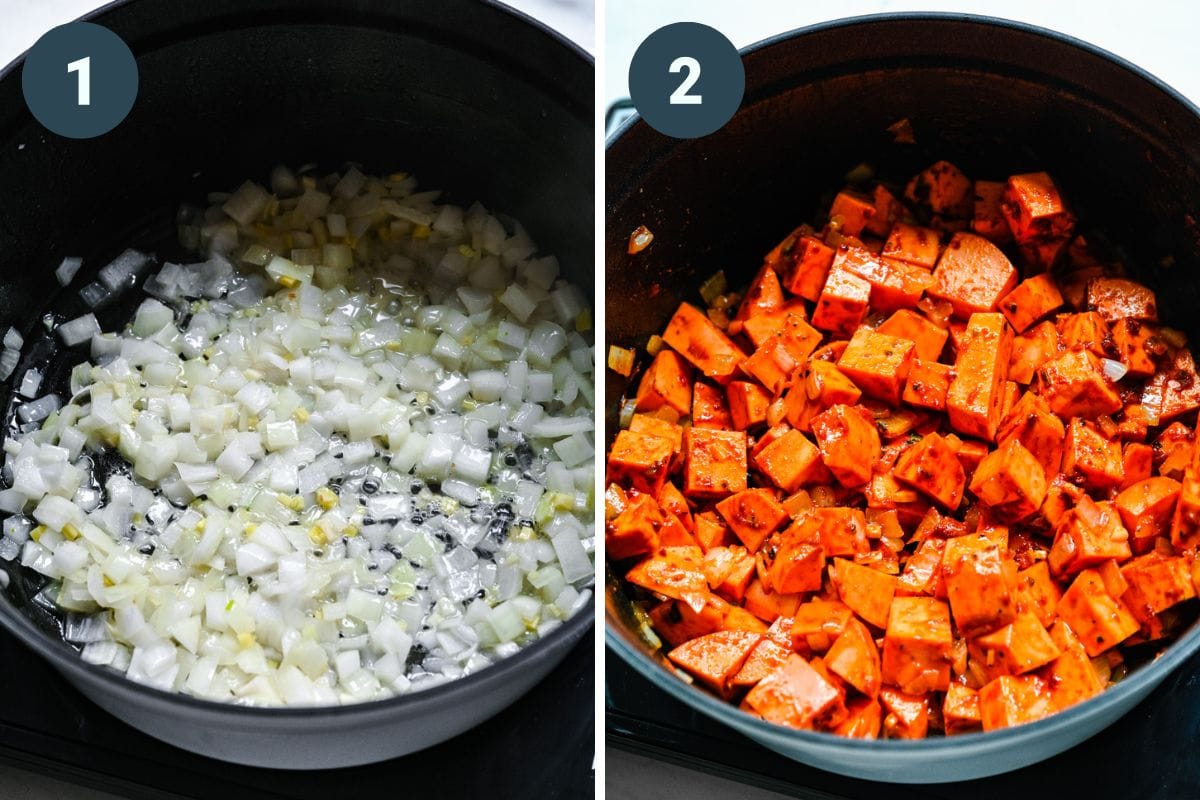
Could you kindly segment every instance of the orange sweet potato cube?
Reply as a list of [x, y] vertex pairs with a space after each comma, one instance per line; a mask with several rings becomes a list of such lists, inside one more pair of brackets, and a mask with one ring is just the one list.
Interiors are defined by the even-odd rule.
[[1121, 601], [1110, 596], [1099, 573], [1093, 569], [1084, 569], [1076, 577], [1059, 602], [1057, 612], [1060, 619], [1065, 622], [1078, 637], [1088, 656], [1095, 657], [1130, 637], [1139, 630], [1138, 621]]
[[815, 653], [825, 653], [853, 616], [853, 611], [841, 601], [817, 598], [799, 605], [794, 613], [791, 631], [793, 647]]
[[909, 694], [885, 686], [880, 692], [880, 703], [885, 713], [882, 728], [884, 738], [907, 739], [922, 739], [927, 736], [930, 722], [930, 696]]
[[739, 333], [743, 328], [743, 323], [747, 320], [755, 317], [770, 315], [784, 305], [785, 300], [778, 275], [772, 265], [764, 264], [748, 287], [727, 331], [732, 335]]
[[948, 161], [940, 160], [918, 174], [906, 185], [905, 198], [912, 203], [926, 207], [935, 215], [956, 219], [969, 219], [972, 215], [974, 194], [971, 181], [954, 165]]
[[1003, 252], [988, 240], [971, 233], [956, 233], [942, 252], [933, 273], [934, 284], [927, 290], [929, 296], [950, 302], [957, 317], [965, 320], [975, 313], [994, 311], [1000, 300], [1016, 287], [1017, 272]]
[[792, 654], [784, 665], [758, 683], [747, 695], [744, 701], [747, 706], [768, 722], [800, 729], [810, 729], [820, 726], [842, 707], [841, 696], [838, 689], [809, 664], [802, 656]]
[[1040, 676], [1032, 674], [1018, 676], [1002, 675], [991, 681], [978, 691], [982, 729], [986, 732], [1035, 721], [1049, 715], [1054, 710], [1051, 701], [1049, 686]]
[[790, 494], [795, 492], [803, 485], [820, 475], [822, 466], [819, 449], [805, 436], [794, 428], [784, 433], [757, 452], [753, 459], [755, 466], [777, 486]]
[[1002, 551], [999, 545], [985, 534], [976, 533], [952, 538], [946, 542], [942, 566], [947, 595], [955, 624], [962, 633], [969, 637], [987, 633], [1011, 622], [1015, 614], [1013, 597], [1003, 565]]
[[907, 561], [897, 584], [897, 594], [901, 596], [909, 596], [926, 595], [936, 597], [945, 597], [942, 564], [946, 540], [940, 538], [930, 537], [921, 542], [916, 551]]
[[862, 322], [868, 312], [871, 290], [871, 284], [847, 271], [838, 269], [831, 269], [817, 302], [811, 320], [813, 326], [839, 337], [848, 338]]
[[774, 592], [759, 579], [753, 579], [747, 587], [743, 601], [743, 609], [767, 623], [773, 623], [782, 617], [788, 617], [794, 614], [800, 602], [802, 595], [797, 593], [784, 593]]
[[1058, 621], [1050, 630], [1051, 636], [1062, 651], [1058, 658], [1041, 671], [1050, 687], [1052, 707], [1057, 711], [1071, 706], [1101, 692], [1105, 687], [1078, 638], [1064, 622]]
[[880, 438], [873, 420], [864, 412], [857, 407], [840, 404], [832, 407], [812, 419], [811, 426], [825, 465], [842, 485], [849, 487], [860, 486], [870, 480], [872, 468], [880, 453]]
[[825, 554], [818, 539], [808, 532], [793, 525], [777, 537], [774, 557], [770, 564], [767, 581], [775, 592], [785, 594], [817, 591], [821, 589], [825, 567]]
[[782, 271], [784, 287], [791, 293], [812, 302], [816, 302], [826, 282], [827, 276], [834, 259], [834, 250], [813, 236], [803, 236], [798, 238], [784, 260], [785, 267]]
[[1057, 329], [1052, 321], [1045, 321], [1036, 325], [1023, 334], [1014, 337], [1008, 372], [1009, 379], [1026, 386], [1032, 382], [1041, 366], [1059, 354], [1059, 339]]
[[947, 735], [976, 731], [981, 728], [981, 715], [978, 694], [975, 690], [959, 683], [951, 683], [947, 689], [943, 700], [942, 713], [944, 728]]
[[1110, 337], [1108, 325], [1097, 312], [1082, 312], [1081, 313], [1061, 315], [1057, 320], [1060, 342], [1065, 350], [1088, 350], [1098, 357], [1104, 357], [1106, 353], [1106, 342]]
[[875, 330], [880, 333], [912, 341], [915, 345], [917, 358], [925, 361], [936, 362], [943, 350], [949, 334], [947, 330], [935, 324], [925, 317], [909, 309], [902, 308], [896, 311]]
[[1096, 503], [1084, 494], [1079, 499], [1075, 507], [1061, 516], [1055, 528], [1054, 543], [1047, 558], [1052, 573], [1057, 577], [1073, 574], [1081, 570], [1096, 566], [1109, 559], [1124, 561], [1132, 556], [1128, 533], [1122, 524], [1118, 512], [1111, 503]]
[[609, 452], [608, 465], [608, 481], [626, 483], [652, 496], [656, 495], [667, 477], [675, 451], [671, 440], [662, 437], [625, 430], [618, 433]]
[[1067, 427], [1064, 442], [1062, 470], [1064, 474], [1081, 479], [1084, 487], [1095, 490], [1120, 486], [1124, 479], [1123, 459], [1119, 442], [1108, 440], [1095, 424], [1076, 417], [1071, 420]]
[[829, 214], [830, 223], [843, 235], [856, 237], [860, 235], [876, 212], [874, 204], [871, 198], [851, 190], [843, 190], [836, 195], [832, 203]]
[[938, 433], [930, 433], [901, 453], [894, 466], [893, 473], [896, 480], [919, 491], [951, 511], [956, 510], [961, 501], [965, 484], [965, 473], [954, 451]]
[[1156, 552], [1151, 552], [1130, 561], [1121, 568], [1121, 573], [1129, 586], [1121, 599], [1141, 625], [1142, 631], [1150, 638], [1160, 638], [1163, 634], [1163, 625], [1159, 615], [1176, 604], [1197, 596], [1192, 582], [1189, 560], [1182, 556], [1168, 557]]
[[725, 694], [728, 682], [739, 670], [750, 654], [763, 638], [762, 634], [743, 631], [718, 631], [689, 641], [671, 650], [668, 654], [669, 659], [718, 693]]
[[756, 552], [767, 537], [776, 530], [788, 517], [786, 510], [778, 503], [770, 489], [746, 489], [730, 496], [716, 504], [716, 510], [726, 522], [734, 533], [751, 552]]
[[1001, 418], [1006, 392], [1007, 371], [1012, 345], [1011, 331], [1002, 315], [993, 313], [978, 313], [972, 315], [968, 323], [963, 348], [958, 352], [954, 369], [954, 376], [947, 393], [946, 406], [951, 427], [960, 433], [990, 441], [994, 440]]
[[732, 427], [732, 420], [723, 393], [715, 387], [706, 383], [696, 382], [693, 387], [691, 417], [693, 427], [727, 429]]
[[1001, 202], [1006, 186], [1004, 182], [984, 181], [976, 181], [974, 185], [974, 214], [971, 225], [973, 232], [998, 244], [1003, 244], [1011, 239], [1011, 232], [1001, 210]]
[[646, 414], [635, 413], [631, 418], [628, 430], [635, 433], [660, 437], [670, 441], [675, 455], [681, 454], [682, 444], [683, 426]]
[[713, 548], [727, 546], [734, 543], [735, 539], [729, 529], [714, 511], [707, 511], [693, 515], [695, 527], [694, 536], [698, 545], [706, 551]]
[[916, 407], [939, 411], [945, 410], [948, 390], [953, 378], [953, 372], [950, 366], [933, 361], [915, 360], [910, 369], [901, 398], [903, 402]]
[[662, 337], [666, 343], [705, 375], [721, 383], [726, 383], [746, 356], [721, 329], [716, 326], [705, 313], [685, 302], [681, 304], [669, 322]]
[[731, 381], [727, 388], [728, 403], [734, 429], [741, 431], [764, 424], [767, 418], [767, 410], [772, 398], [759, 384], [742, 381]]
[[919, 694], [930, 691], [945, 691], [949, 685], [953, 643], [950, 612], [945, 602], [930, 597], [904, 596], [892, 599], [882, 653], [882, 678], [884, 682], [910, 694]]
[[747, 485], [747, 440], [744, 432], [705, 428], [689, 427], [684, 432], [684, 483], [682, 487], [685, 497], [720, 498], [745, 490]]
[[1074, 218], [1067, 209], [1056, 186], [1048, 174], [1043, 172], [1012, 175], [1008, 180], [1001, 208], [1015, 239], [1019, 244], [1041, 240], [1070, 238], [1074, 228]]
[[889, 610], [893, 601], [896, 585], [896, 578], [873, 568], [860, 565], [851, 560], [838, 558], [833, 561], [830, 569], [832, 581], [838, 592], [839, 598], [861, 618], [875, 627], [882, 629], [887, 627]]
[[690, 506], [674, 483], [666, 481], [655, 498], [662, 509], [675, 515], [688, 531], [694, 531], [694, 521]]
[[1155, 338], [1156, 332], [1152, 325], [1131, 319], [1122, 319], [1114, 322], [1111, 326], [1111, 339], [1120, 361], [1126, 368], [1128, 377], [1142, 378], [1152, 376], [1156, 370], [1155, 353], [1161, 345]]
[[1200, 408], [1200, 378], [1197, 374], [1194, 358], [1189, 348], [1179, 348], [1172, 357], [1165, 359], [1153, 376], [1146, 382], [1140, 403], [1146, 407], [1163, 423]]
[[1022, 333], [1036, 322], [1061, 307], [1064, 301], [1053, 277], [1048, 272], [1029, 277], [1000, 300], [1000, 309], [1017, 333]]
[[1032, 516], [1040, 507], [1046, 495], [1048, 485], [1042, 467], [1034, 456], [1016, 439], [1009, 439], [998, 449], [987, 455], [977, 467], [971, 480], [970, 489], [996, 518], [1008, 522], [1016, 522]]
[[607, 556], [614, 560], [620, 560], [652, 552], [658, 548], [658, 531], [665, 519], [657, 502], [650, 496], [640, 493], [629, 501], [622, 512], [606, 526], [605, 546]]
[[842, 243], [837, 249], [831, 273], [843, 270], [870, 283], [870, 305], [874, 310], [885, 311], [916, 307], [922, 295], [933, 283], [932, 275], [928, 271], [900, 260], [879, 256], [862, 247]]
[[937, 232], [931, 229], [897, 222], [891, 230], [881, 252], [882, 256], [896, 259], [927, 270], [932, 270], [936, 263], [940, 248], [940, 238]]
[[627, 581], [669, 598], [681, 600], [696, 610], [702, 609], [709, 594], [709, 588], [703, 570], [703, 554], [697, 546], [661, 547], [651, 556], [640, 562], [625, 575]]
[[893, 406], [899, 405], [904, 384], [912, 363], [915, 348], [912, 341], [884, 334], [862, 327], [854, 333], [838, 362], [838, 369], [860, 389], [869, 396], [882, 400]]
[[[1123, 478], [1119, 488], [1123, 490], [1134, 484], [1151, 477], [1153, 471], [1154, 451], [1152, 446], [1141, 442], [1127, 442], [1122, 449], [1122, 466]], [[1122, 431], [1119, 425], [1115, 434], [1121, 437]]]
[[1037, 371], [1038, 378], [1036, 392], [1046, 399], [1052, 411], [1062, 418], [1079, 417], [1090, 418], [1119, 411], [1123, 404], [1115, 388], [1105, 374], [1098, 358], [1088, 350], [1067, 351], [1045, 363]]
[[847, 701], [846, 705], [847, 717], [831, 731], [839, 736], [872, 740], [879, 736], [882, 723], [882, 707], [878, 700], [871, 697], [859, 697]]
[[787, 334], [779, 333], [770, 337], [748, 357], [741, 364], [742, 371], [757, 380], [773, 394], [779, 393], [791, 380], [793, 375], [806, 360], [817, 343], [817, 338], [802, 341]]
[[691, 403], [691, 368], [676, 352], [664, 348], [654, 358], [644, 374], [636, 392], [636, 410], [641, 411], [653, 411], [666, 406], [673, 409], [680, 415], [689, 414]]
[[1053, 661], [1060, 653], [1060, 649], [1049, 635], [1036, 615], [1032, 613], [1020, 613], [1010, 623], [989, 634], [977, 637], [969, 645], [982, 661], [1010, 675], [1019, 675], [1029, 672]]
[[1156, 298], [1154, 292], [1144, 285], [1128, 279], [1112, 277], [1098, 277], [1089, 281], [1087, 288], [1087, 307], [1099, 313], [1107, 322], [1128, 321], [1154, 322], [1158, 320]]
[[882, 683], [880, 653], [869, 630], [859, 620], [851, 618], [827, 652], [824, 661], [828, 669], [863, 694], [872, 697], [877, 697]]
[[754, 648], [739, 670], [728, 682], [731, 689], [745, 688], [753, 686], [781, 667], [792, 653], [790, 648], [785, 647], [768, 637], [764, 637]]
[[1018, 611], [1034, 614], [1044, 627], [1054, 622], [1056, 608], [1062, 593], [1058, 585], [1050, 575], [1049, 565], [1044, 561], [1038, 561], [1027, 568], [1018, 572], [1016, 590]]
[[1130, 485], [1119, 493], [1113, 502], [1127, 531], [1136, 539], [1143, 539], [1167, 534], [1181, 487], [1180, 483], [1168, 477], [1154, 476]]
[[1004, 417], [997, 431], [996, 441], [1001, 448], [1010, 441], [1015, 440], [1031, 453], [1041, 466], [1045, 476], [1057, 475], [1062, 464], [1063, 444], [1066, 429], [1060, 419], [1052, 413], [1046, 401], [1033, 392], [1026, 392]]
[[872, 192], [872, 197], [875, 213], [868, 221], [864, 231], [869, 234], [876, 237], [882, 237], [886, 236], [899, 217], [905, 213], [905, 209], [899, 200], [882, 184], [876, 184]]
[[810, 362], [799, 375], [802, 381], [797, 381], [795, 391], [799, 391], [815, 409], [817, 413], [838, 404], [855, 405], [861, 397], [862, 391], [834, 363], [814, 360]]

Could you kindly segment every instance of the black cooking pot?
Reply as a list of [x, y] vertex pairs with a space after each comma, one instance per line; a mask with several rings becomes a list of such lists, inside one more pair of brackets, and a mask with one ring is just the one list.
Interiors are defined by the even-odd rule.
[[[180, 256], [174, 219], [182, 200], [202, 204], [208, 191], [231, 189], [250, 175], [264, 181], [272, 165], [314, 162], [333, 169], [354, 160], [371, 172], [412, 171], [426, 188], [444, 188], [456, 202], [476, 201], [522, 221], [545, 252], [557, 254], [567, 277], [589, 290], [593, 287], [594, 148], [593, 125], [594, 70], [589, 56], [539, 24], [495, 2], [398, 0], [145, 0], [115, 3], [87, 18], [117, 32], [133, 49], [140, 72], [140, 93], [130, 116], [111, 133], [93, 140], [69, 140], [49, 133], [34, 121], [21, 97], [20, 59], [0, 74], [0, 170], [7, 190], [0, 199], [0, 329], [12, 324], [28, 341], [18, 376], [31, 364], [48, 365], [48, 383], [63, 382], [71, 360], [54, 354], [39, 320], [47, 310], [67, 319], [84, 312], [77, 290], [119, 251], [131, 245], [167, 257]], [[592, 615], [586, 608], [551, 634], [498, 665], [421, 693], [361, 705], [306, 709], [247, 708], [204, 701], [135, 684], [112, 670], [87, 665], [62, 641], [54, 619], [29, 600], [36, 576], [6, 562], [11, 579], [0, 599], [0, 623], [44, 657], [96, 703], [151, 735], [204, 755], [261, 766], [313, 769], [364, 763], [419, 750], [464, 731], [510, 704], [548, 673], [591, 627]], [[65, 255], [82, 255], [89, 268], [64, 290], [58, 286], [53, 270]], [[100, 316], [106, 331], [126, 322], [130, 307], [117, 305]], [[0, 386], [0, 401], [11, 408], [11, 385]]]
[[[606, 317], [609, 342], [631, 347], [644, 346], [649, 335], [660, 332], [681, 300], [699, 303], [698, 286], [720, 269], [733, 287], [746, 285], [769, 249], [801, 222], [817, 218], [848, 171], [866, 161], [882, 176], [907, 177], [944, 157], [975, 178], [1001, 180], [1011, 174], [1045, 169], [1053, 173], [1090, 229], [1104, 230], [1119, 248], [1132, 276], [1156, 289], [1162, 319], [1197, 338], [1200, 252], [1200, 117], [1192, 104], [1148, 74], [1112, 55], [1062, 35], [1015, 23], [964, 15], [901, 14], [845, 20], [786, 34], [745, 50], [746, 90], [742, 108], [722, 130], [700, 140], [671, 140], [634, 119], [610, 142], [606, 161]], [[790, 757], [841, 773], [880, 780], [923, 782], [959, 780], [1000, 772], [1049, 757], [1097, 732], [1129, 709], [1200, 646], [1200, 629], [1194, 626], [1161, 656], [1103, 694], [1046, 720], [1001, 731], [916, 741], [862, 741], [769, 725], [683, 682], [663, 668], [642, 638], [618, 580], [610, 580], [606, 608], [609, 646], [667, 692]], [[629, 386], [611, 371], [607, 378], [607, 432], [614, 436], [619, 401]], [[626, 255], [628, 236], [641, 224], [653, 231], [653, 245], [638, 256]], [[888, 128], [903, 118], [911, 121], [916, 144], [898, 143]]]

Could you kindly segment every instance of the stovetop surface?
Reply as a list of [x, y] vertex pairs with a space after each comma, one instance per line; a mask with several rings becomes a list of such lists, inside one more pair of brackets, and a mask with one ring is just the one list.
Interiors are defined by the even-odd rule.
[[584, 638], [549, 676], [516, 704], [475, 729], [435, 747], [383, 763], [346, 769], [303, 772], [262, 769], [225, 763], [188, 753], [142, 734], [93, 705], [43, 661], [0, 630], [0, 759], [53, 777], [132, 798], [204, 798], [274, 800], [281, 798], [397, 797], [458, 798], [572, 798], [594, 796], [594, 643], [590, 634]]
[[795, 762], [766, 748], [694, 710], [660, 690], [609, 651], [606, 655], [606, 738], [609, 745], [796, 797], [824, 800], [853, 800], [884, 797], [895, 800], [1013, 800], [1017, 798], [1140, 798], [1162, 800], [1200, 797], [1200, 653], [1196, 654], [1128, 715], [1098, 735], [1049, 760], [1003, 775], [973, 781], [916, 786], [885, 784], [843, 777]]

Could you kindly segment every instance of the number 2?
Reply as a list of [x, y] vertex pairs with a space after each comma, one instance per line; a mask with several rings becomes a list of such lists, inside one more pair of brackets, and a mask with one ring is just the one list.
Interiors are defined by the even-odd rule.
[[700, 105], [702, 101], [702, 96], [698, 94], [693, 95], [688, 93], [700, 78], [700, 64], [697, 59], [689, 56], [682, 56], [674, 60], [669, 67], [670, 73], [677, 73], [686, 70], [687, 74], [681, 83], [670, 96], [669, 103], [673, 105]]
[[77, 104], [81, 106], [90, 106], [90, 57], [85, 57], [74, 61], [67, 64], [67, 73], [78, 73], [78, 81]]

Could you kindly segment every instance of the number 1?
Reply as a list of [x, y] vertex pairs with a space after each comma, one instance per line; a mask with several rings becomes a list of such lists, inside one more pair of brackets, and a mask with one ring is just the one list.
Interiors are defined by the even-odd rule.
[[687, 74], [682, 82], [670, 96], [669, 103], [673, 105], [677, 104], [698, 105], [702, 104], [702, 95], [692, 95], [688, 93], [700, 78], [700, 63], [693, 57], [683, 56], [674, 60], [669, 67], [670, 73], [678, 73], [686, 69]]
[[77, 104], [81, 106], [90, 106], [90, 57], [85, 57], [74, 61], [67, 64], [67, 73], [78, 72], [78, 85]]

